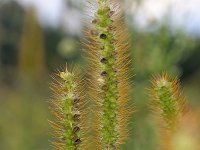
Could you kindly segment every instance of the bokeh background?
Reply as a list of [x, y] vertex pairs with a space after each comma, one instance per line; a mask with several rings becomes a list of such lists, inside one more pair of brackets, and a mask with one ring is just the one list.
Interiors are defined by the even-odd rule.
[[[82, 30], [84, 26], [86, 8], [86, 2], [83, 0], [1, 0], [0, 3], [0, 150], [52, 150], [49, 142], [50, 136], [50, 128], [47, 121], [51, 117], [48, 100], [51, 96], [49, 85], [51, 81], [50, 75], [61, 66], [72, 63], [80, 66], [84, 66], [84, 59], [82, 56], [82, 50], [80, 42], [83, 37]], [[125, 11], [125, 18], [130, 34], [131, 47], [133, 74], [136, 74], [133, 78], [134, 88], [133, 98], [137, 111], [131, 121], [130, 126], [132, 129], [131, 136], [127, 142], [123, 147], [124, 150], [154, 150], [158, 149], [158, 140], [156, 132], [155, 123], [152, 118], [149, 109], [148, 102], [149, 102], [147, 89], [149, 86], [149, 80], [152, 75], [165, 71], [169, 72], [172, 76], [176, 76], [180, 77], [184, 93], [188, 100], [188, 106], [191, 110], [189, 117], [184, 119], [183, 126], [183, 131], [174, 140], [176, 143], [176, 150], [200, 150], [198, 142], [200, 133], [200, 31], [200, 0], [194, 0], [187, 1], [179, 0], [122, 0], [122, 6]]]

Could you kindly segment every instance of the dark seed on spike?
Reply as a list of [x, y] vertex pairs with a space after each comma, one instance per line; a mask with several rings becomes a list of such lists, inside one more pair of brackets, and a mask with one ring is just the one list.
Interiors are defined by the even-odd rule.
[[106, 39], [107, 37], [107, 35], [103, 33], [101, 34], [100, 35], [101, 40], [102, 39]]
[[107, 74], [106, 70], [105, 72], [104, 70], [101, 74], [101, 76], [106, 76]]
[[81, 142], [81, 140], [80, 139], [76, 139], [75, 142], [75, 144], [80, 144]]
[[80, 114], [76, 114], [75, 113], [74, 118], [75, 121], [79, 121], [80, 117]]
[[110, 11], [109, 14], [110, 17], [114, 15], [113, 14], [116, 12], [114, 11]]
[[105, 91], [106, 90], [108, 89], [106, 85], [104, 85], [100, 88]]
[[74, 126], [73, 132], [75, 133], [80, 131], [80, 128], [76, 126], [75, 128]]
[[74, 103], [77, 103], [81, 100], [77, 97], [74, 98]]
[[99, 20], [96, 19], [92, 20], [93, 25], [94, 24], [97, 24], [99, 22], [97, 21]]
[[107, 61], [107, 59], [105, 58], [103, 58], [99, 61], [102, 63], [106, 63]]

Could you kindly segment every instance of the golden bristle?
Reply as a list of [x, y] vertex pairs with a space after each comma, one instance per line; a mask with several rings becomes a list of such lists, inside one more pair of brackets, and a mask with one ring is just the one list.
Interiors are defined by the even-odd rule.
[[[92, 17], [91, 26], [83, 31], [87, 39], [83, 41], [84, 50], [88, 63], [88, 76], [89, 96], [92, 101], [95, 105], [95, 119], [94, 123], [95, 135], [95, 141], [97, 149], [101, 150], [106, 147], [102, 141], [103, 137], [102, 129], [103, 127], [102, 121], [103, 121], [105, 113], [109, 113], [111, 110], [105, 110], [104, 104], [106, 91], [102, 92], [102, 88], [108, 88], [103, 86], [109, 83], [105, 83], [107, 82], [101, 74], [104, 72], [102, 66], [107, 67], [103, 64], [108, 61], [112, 62], [114, 60], [114, 63], [112, 67], [109, 67], [116, 69], [112, 72], [111, 70], [112, 75], [114, 73], [116, 77], [116, 84], [114, 84], [117, 89], [117, 95], [112, 95], [116, 97], [116, 105], [117, 109], [112, 110], [117, 112], [116, 113], [115, 121], [116, 119], [115, 131], [118, 136], [115, 142], [110, 145], [113, 149], [119, 149], [120, 145], [124, 143], [127, 138], [129, 134], [128, 125], [128, 121], [131, 115], [134, 111], [134, 107], [129, 104], [131, 97], [130, 95], [131, 91], [131, 85], [129, 80], [132, 76], [130, 74], [130, 68], [131, 62], [130, 55], [128, 51], [129, 47], [128, 37], [128, 33], [125, 29], [125, 26], [123, 22], [123, 15], [118, 2], [111, 0], [104, 1], [99, 0], [95, 6], [98, 6], [98, 9], [95, 14], [102, 8], [109, 9], [107, 14], [107, 18], [103, 18], [109, 22], [111, 24], [103, 28], [97, 27], [100, 19], [102, 19], [97, 16]], [[105, 40], [111, 46], [110, 51], [113, 51], [112, 55], [113, 59], [108, 60], [108, 56], [104, 61], [106, 62], [101, 62], [101, 59], [104, 58], [103, 53], [105, 49], [103, 46], [102, 38], [106, 38], [108, 36], [112, 36], [112, 39]], [[101, 34], [105, 32], [105, 35]], [[108, 147], [105, 149], [109, 149]]]
[[[56, 73], [56, 75], [52, 77], [54, 81], [51, 88], [53, 92], [53, 96], [51, 100], [50, 101], [51, 105], [50, 109], [52, 113], [54, 116], [54, 121], [49, 121], [50, 126], [53, 128], [52, 136], [53, 138], [52, 146], [57, 150], [62, 150], [78, 148], [79, 149], [87, 149], [87, 142], [88, 144], [87, 136], [88, 138], [87, 131], [87, 124], [86, 126], [88, 109], [86, 108], [85, 93], [85, 88], [84, 81], [81, 74], [78, 70], [78, 69], [74, 67], [69, 72], [67, 68], [61, 70]], [[72, 132], [72, 136], [70, 139], [70, 136], [66, 136], [66, 134], [70, 134], [68, 132], [69, 130], [71, 134]], [[66, 123], [68, 122], [73, 122], [70, 126]], [[67, 110], [68, 106], [69, 107], [71, 111]], [[70, 115], [74, 116], [72, 117], [74, 118], [69, 118]], [[68, 142], [71, 141], [73, 142]]]
[[181, 119], [186, 112], [186, 107], [185, 103], [186, 101], [182, 94], [180, 87], [180, 83], [178, 79], [176, 78], [171, 78], [167, 73], [163, 73], [163, 74], [155, 76], [153, 78], [151, 81], [152, 87], [151, 85], [149, 96], [150, 94], [151, 100], [151, 108], [155, 118], [158, 123], [161, 147], [164, 150], [172, 150], [172, 140], [173, 136], [176, 132], [179, 127]]

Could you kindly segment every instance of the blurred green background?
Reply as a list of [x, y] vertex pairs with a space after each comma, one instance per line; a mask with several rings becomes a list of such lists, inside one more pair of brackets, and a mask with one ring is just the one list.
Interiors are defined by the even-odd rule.
[[[80, 42], [83, 37], [81, 30], [85, 25], [80, 21], [88, 18], [83, 15], [87, 8], [84, 7], [84, 1], [70, 0], [49, 1], [47, 5], [42, 7], [43, 3], [39, 1], [37, 5], [32, 4], [27, 1], [2, 0], [0, 3], [0, 150], [52, 150], [49, 141], [51, 139], [49, 126], [47, 120], [51, 118], [48, 101], [51, 97], [51, 92], [49, 88], [51, 81], [50, 75], [67, 62], [82, 66], [84, 65], [84, 59], [82, 56], [82, 50]], [[158, 137], [156, 132], [155, 123], [151, 116], [148, 105], [149, 103], [148, 94], [149, 80], [153, 74], [161, 73], [163, 71], [169, 72], [172, 76], [176, 76], [180, 77], [184, 93], [188, 100], [188, 106], [191, 110], [190, 119], [186, 120], [184, 124], [184, 129], [185, 133], [176, 137], [177, 145], [185, 145], [183, 146], [177, 146], [176, 150], [200, 150], [198, 144], [200, 132], [200, 100], [199, 102], [200, 94], [200, 31], [192, 32], [188, 32], [182, 27], [174, 27], [171, 23], [171, 7], [168, 8], [163, 20], [159, 22], [156, 18], [151, 18], [145, 28], [141, 28], [141, 26], [137, 21], [138, 16], [136, 12], [142, 7], [142, 1], [136, 1], [123, 0], [126, 13], [126, 21], [130, 32], [131, 52], [133, 61], [132, 65], [134, 75], [133, 79], [134, 86], [133, 101], [137, 110], [130, 123], [131, 132], [131, 136], [123, 147], [124, 150], [158, 150]], [[56, 3], [59, 3], [60, 13], [51, 13], [56, 10]], [[46, 11], [46, 15], [41, 15], [42, 10]], [[45, 9], [48, 7], [54, 7], [51, 9]]]

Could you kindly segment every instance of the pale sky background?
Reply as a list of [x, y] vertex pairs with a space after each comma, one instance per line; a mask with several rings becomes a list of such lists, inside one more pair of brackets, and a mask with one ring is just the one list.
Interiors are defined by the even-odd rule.
[[[136, 19], [141, 27], [146, 27], [149, 20], [156, 20], [159, 22], [163, 21], [167, 11], [170, 7], [170, 23], [175, 27], [179, 27], [183, 28], [186, 32], [191, 33], [200, 33], [200, 0], [145, 0], [141, 7], [137, 12]], [[22, 5], [26, 7], [33, 6], [36, 8], [38, 17], [41, 23], [41, 24], [56, 27], [62, 23], [64, 24], [63, 26], [70, 30], [70, 32], [75, 34], [79, 32], [81, 27], [81, 13], [75, 9], [68, 7], [66, 3], [64, 5], [64, 1], [69, 1], [67, 0], [16, 0]], [[134, 4], [130, 3], [135, 0], [126, 0], [129, 7], [127, 11], [130, 15], [135, 11]], [[79, 3], [81, 0], [72, 0], [76, 3]]]

